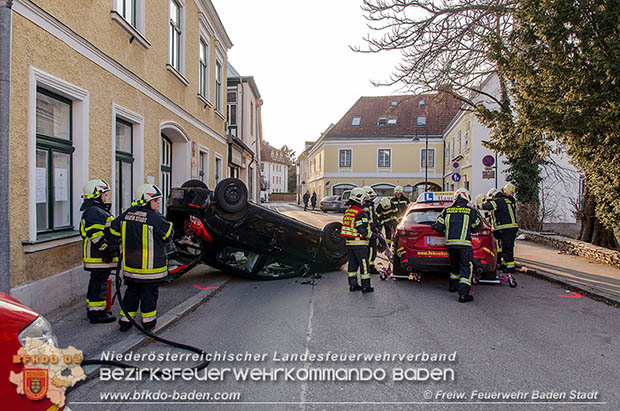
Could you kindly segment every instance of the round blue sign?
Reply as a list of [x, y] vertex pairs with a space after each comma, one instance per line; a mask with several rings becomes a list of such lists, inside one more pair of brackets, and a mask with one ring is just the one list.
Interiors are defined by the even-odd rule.
[[452, 174], [452, 180], [456, 182], [459, 182], [461, 178], [461, 175], [459, 173], [456, 173]]
[[484, 166], [489, 167], [493, 166], [495, 162], [495, 160], [493, 156], [491, 155], [487, 155], [483, 157], [482, 162]]

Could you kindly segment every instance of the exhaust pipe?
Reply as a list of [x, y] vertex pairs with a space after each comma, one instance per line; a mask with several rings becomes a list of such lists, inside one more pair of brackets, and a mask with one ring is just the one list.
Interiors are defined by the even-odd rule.
[[475, 271], [476, 275], [481, 276], [484, 272], [484, 268], [479, 266], [475, 268]]
[[409, 264], [406, 268], [406, 269], [408, 272], [412, 272], [413, 271], [413, 267], [410, 265]]

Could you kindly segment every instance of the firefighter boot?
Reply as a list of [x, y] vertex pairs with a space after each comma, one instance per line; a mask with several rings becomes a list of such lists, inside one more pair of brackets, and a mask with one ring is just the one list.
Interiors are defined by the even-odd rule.
[[361, 289], [362, 293], [370, 293], [374, 291], [374, 288], [370, 286], [370, 279], [362, 279], [362, 287]]
[[352, 292], [361, 290], [362, 288], [357, 282], [357, 276], [349, 276], [348, 279], [350, 287], [350, 291]]
[[459, 278], [461, 278], [457, 275], [450, 274], [449, 286], [449, 290], [448, 291], [452, 293], [458, 291], [459, 282]]
[[117, 318], [108, 311], [89, 311], [88, 314], [88, 318], [91, 324], [107, 323], [114, 322]]
[[119, 320], [119, 328], [121, 332], [125, 332], [129, 330], [132, 326], [132, 324], [131, 323], [127, 321], [123, 321]]
[[463, 303], [470, 302], [474, 300], [474, 298], [472, 295], [466, 294], [461, 294], [460, 293], [458, 302]]

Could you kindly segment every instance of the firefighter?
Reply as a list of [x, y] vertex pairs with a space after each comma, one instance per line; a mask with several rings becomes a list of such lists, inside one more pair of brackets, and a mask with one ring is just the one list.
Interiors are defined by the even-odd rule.
[[399, 185], [394, 188], [394, 195], [391, 199], [392, 204], [396, 210], [396, 220], [398, 224], [405, 213], [409, 204], [409, 199], [403, 195], [403, 187]]
[[503, 258], [506, 272], [513, 274], [515, 272], [514, 251], [514, 245], [518, 229], [518, 225], [516, 217], [516, 204], [515, 200], [512, 196], [515, 190], [513, 184], [507, 184], [502, 191], [496, 191], [492, 199], [487, 200], [482, 206], [483, 209], [490, 211], [493, 217], [493, 233], [499, 244], [498, 251], [498, 262]]
[[376, 209], [376, 213], [379, 224], [384, 228], [386, 241], [388, 246], [391, 246], [391, 242], [396, 228], [397, 223], [396, 210], [388, 197], [382, 197], [380, 202]]
[[[368, 186], [364, 186], [363, 189], [368, 197], [361, 207], [366, 212], [370, 224], [371, 232], [376, 234], [380, 233], [380, 227], [374, 206], [374, 200], [376, 197], [376, 193], [372, 187]], [[369, 242], [369, 257], [368, 255], [369, 270], [370, 274], [378, 274], [379, 272], [374, 264], [377, 256], [378, 240], [378, 235], [374, 235]]]
[[459, 292], [459, 302], [463, 303], [473, 301], [473, 297], [469, 294], [473, 272], [473, 255], [471, 235], [482, 228], [482, 219], [478, 211], [469, 205], [471, 198], [469, 192], [464, 188], [459, 188], [455, 193], [455, 199], [452, 205], [444, 209], [436, 221], [431, 227], [438, 232], [445, 232], [446, 244], [449, 254], [451, 268], [450, 271], [449, 292]]
[[[341, 235], [345, 239], [347, 251], [348, 267], [348, 280], [351, 292], [361, 290], [364, 294], [375, 291], [370, 285], [370, 276], [368, 264], [369, 246], [369, 241], [372, 236], [369, 219], [362, 207], [367, 197], [366, 191], [359, 187], [352, 189], [349, 199], [346, 204], [347, 208], [344, 214], [342, 226]], [[360, 271], [361, 284], [361, 288], [357, 281], [357, 275], [358, 267]]]
[[111, 204], [107, 201], [111, 187], [103, 180], [95, 179], [87, 182], [83, 187], [83, 203], [80, 209], [83, 213], [80, 225], [80, 232], [84, 241], [83, 250], [83, 268], [91, 273], [86, 297], [87, 307], [87, 317], [92, 324], [113, 322], [117, 319], [106, 309], [107, 283], [108, 278], [118, 261], [117, 255], [118, 251], [117, 239], [104, 229], [114, 218], [109, 212]]
[[132, 328], [127, 316], [135, 317], [139, 306], [141, 311], [142, 325], [146, 330], [152, 330], [156, 324], [156, 309], [158, 297], [158, 283], [167, 276], [168, 272], [165, 243], [173, 238], [173, 224], [166, 220], [164, 216], [158, 212], [162, 195], [161, 191], [155, 184], [145, 184], [137, 188], [135, 200], [130, 208], [111, 223], [110, 230], [113, 234], [121, 237], [122, 241], [123, 276], [127, 286], [123, 299], [124, 306], [127, 312], [121, 311], [120, 330], [124, 332]]

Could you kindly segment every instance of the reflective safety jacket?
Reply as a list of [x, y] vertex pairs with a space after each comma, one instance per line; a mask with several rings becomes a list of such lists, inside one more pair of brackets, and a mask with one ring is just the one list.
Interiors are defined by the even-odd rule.
[[482, 219], [478, 211], [468, 205], [467, 200], [459, 197], [453, 204], [443, 210], [441, 214], [436, 221], [431, 227], [438, 232], [445, 232], [446, 246], [472, 246], [471, 236], [472, 232], [477, 232], [482, 226]]
[[379, 223], [378, 218], [374, 209], [374, 205], [372, 200], [365, 201], [362, 207], [363, 210], [366, 214], [372, 230], [378, 230], [379, 228]]
[[516, 219], [516, 204], [514, 198], [507, 196], [500, 192], [492, 199], [482, 204], [482, 208], [485, 210], [490, 210], [493, 216], [494, 226], [491, 228], [495, 231], [512, 228], [519, 228]]
[[123, 268], [124, 276], [139, 281], [152, 281], [167, 277], [167, 258], [165, 246], [165, 242], [173, 237], [173, 224], [165, 219], [163, 215], [147, 206], [139, 206], [135, 204], [111, 222], [110, 230], [113, 235], [120, 236], [122, 240]]
[[390, 207], [384, 208], [380, 203], [375, 210], [379, 224], [383, 225], [392, 221], [397, 221], [398, 219], [396, 215], [397, 210], [391, 203]]
[[83, 265], [85, 270], [89, 271], [101, 269], [107, 269], [116, 268], [118, 261], [118, 257], [114, 257], [112, 262], [105, 263], [103, 260], [104, 253], [109, 253], [118, 254], [118, 244], [117, 239], [105, 230], [107, 224], [109, 224], [114, 218], [107, 210], [105, 204], [99, 201], [95, 201], [91, 199], [85, 199], [80, 209], [83, 212], [80, 224], [80, 233], [83, 239]]
[[403, 195], [401, 195], [400, 199], [395, 196], [391, 198], [391, 202], [396, 211], [395, 215], [397, 220], [400, 221], [400, 220], [404, 215], [410, 202], [408, 198]]
[[368, 246], [370, 238], [372, 234], [369, 221], [367, 215], [362, 208], [354, 204], [350, 204], [344, 214], [341, 232], [341, 236], [344, 237], [347, 246]]

